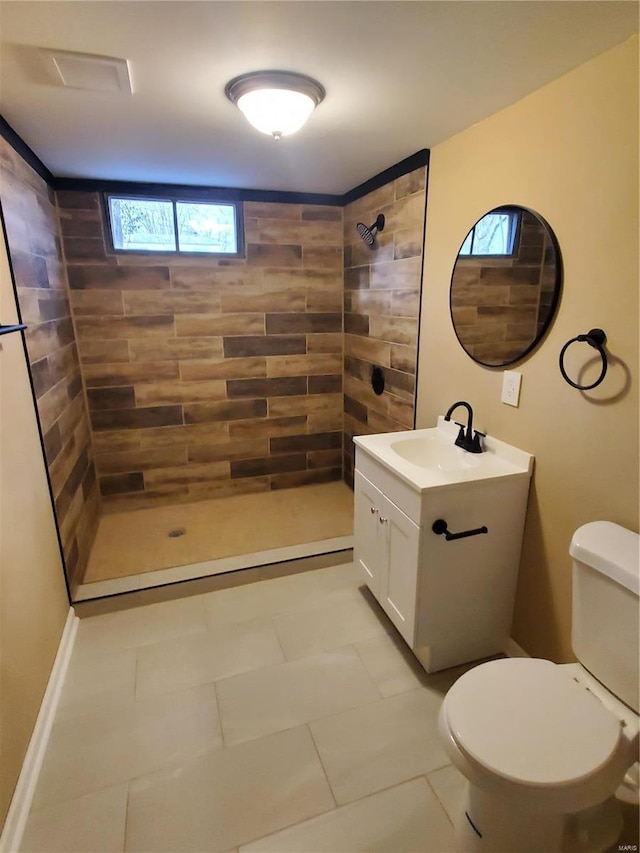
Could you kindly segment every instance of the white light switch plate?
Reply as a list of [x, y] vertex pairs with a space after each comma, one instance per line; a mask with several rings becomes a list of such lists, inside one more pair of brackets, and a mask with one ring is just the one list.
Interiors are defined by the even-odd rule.
[[519, 402], [522, 374], [514, 371], [504, 371], [503, 378], [501, 401], [507, 404], [518, 408]]

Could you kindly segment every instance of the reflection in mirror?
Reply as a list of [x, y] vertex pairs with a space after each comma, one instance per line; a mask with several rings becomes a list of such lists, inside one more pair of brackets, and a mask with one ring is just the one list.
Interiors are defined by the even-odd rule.
[[464, 239], [453, 270], [450, 293], [450, 306], [453, 325], [460, 344], [472, 359], [486, 366], [502, 367], [519, 360], [532, 351], [541, 340], [549, 327], [559, 301], [562, 275], [560, 251], [554, 235], [547, 223], [534, 212], [518, 206], [504, 206], [490, 211], [475, 224]]

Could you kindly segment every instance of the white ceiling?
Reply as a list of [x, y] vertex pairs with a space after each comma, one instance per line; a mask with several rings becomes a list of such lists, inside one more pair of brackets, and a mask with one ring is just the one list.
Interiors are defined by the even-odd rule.
[[[341, 194], [415, 152], [433, 146], [622, 41], [638, 30], [638, 3], [613, 0], [491, 0], [348, 1], [321, 0], [261, 2], [190, 0], [0, 0], [0, 113], [56, 176]], [[242, 72], [273, 68], [301, 72], [320, 80], [328, 94], [300, 133], [276, 142], [254, 130], [224, 95], [225, 83]], [[134, 94], [100, 93], [62, 87], [52, 76], [39, 48], [60, 49], [129, 59]]]

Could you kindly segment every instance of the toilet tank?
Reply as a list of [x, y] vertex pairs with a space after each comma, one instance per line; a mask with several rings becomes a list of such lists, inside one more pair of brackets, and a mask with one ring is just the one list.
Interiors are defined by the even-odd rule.
[[597, 521], [582, 526], [574, 533], [570, 548], [573, 565], [572, 647], [580, 663], [612, 693], [638, 713], [640, 684], [639, 671], [640, 535], [611, 522]]

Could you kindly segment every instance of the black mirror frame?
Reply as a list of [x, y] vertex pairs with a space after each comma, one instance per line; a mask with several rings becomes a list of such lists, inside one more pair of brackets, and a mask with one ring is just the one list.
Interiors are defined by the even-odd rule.
[[530, 344], [514, 358], [498, 363], [488, 363], [477, 358], [468, 351], [460, 339], [454, 320], [453, 312], [452, 287], [456, 266], [460, 257], [460, 248], [458, 252], [453, 267], [449, 288], [449, 309], [452, 326], [459, 344], [466, 354], [476, 363], [488, 368], [499, 369], [518, 363], [530, 355], [542, 342], [546, 336], [556, 316], [560, 301], [563, 284], [563, 263], [559, 243], [553, 230], [547, 221], [533, 209], [515, 204], [503, 204], [495, 207], [483, 214], [470, 228], [460, 245], [462, 247], [468, 235], [478, 222], [485, 216], [491, 213], [505, 209], [516, 209], [528, 213], [537, 219], [543, 226], [547, 233], [555, 255], [555, 279], [552, 300], [544, 323]]

